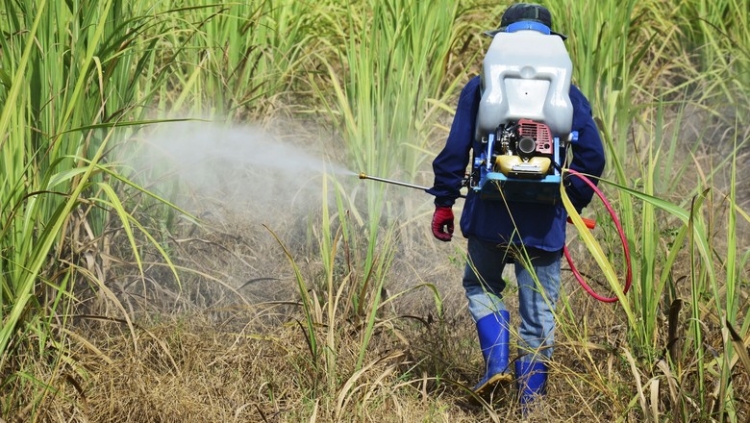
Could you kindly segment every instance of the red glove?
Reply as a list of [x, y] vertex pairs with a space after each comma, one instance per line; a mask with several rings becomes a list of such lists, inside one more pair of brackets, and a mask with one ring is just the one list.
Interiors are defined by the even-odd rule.
[[439, 240], [447, 242], [451, 240], [454, 229], [454, 215], [451, 207], [440, 206], [436, 206], [432, 221], [432, 231], [434, 236]]

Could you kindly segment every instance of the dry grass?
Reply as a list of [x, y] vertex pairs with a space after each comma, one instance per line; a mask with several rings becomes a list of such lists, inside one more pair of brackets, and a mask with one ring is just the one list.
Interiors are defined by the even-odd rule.
[[[482, 365], [472, 322], [456, 300], [445, 310], [450, 317], [444, 321], [429, 321], [428, 313], [415, 313], [415, 317], [392, 320], [379, 331], [371, 344], [363, 372], [354, 372], [359, 326], [351, 322], [341, 322], [337, 367], [340, 377], [329, 392], [323, 364], [313, 362], [300, 322], [304, 318], [299, 308], [268, 303], [233, 307], [219, 318], [216, 313], [196, 312], [179, 315], [154, 315], [137, 332], [138, 352], [126, 327], [121, 322], [84, 319], [74, 328], [83, 338], [73, 337], [70, 342], [74, 367], [66, 367], [53, 383], [62, 390], [41, 412], [44, 421], [139, 422], [291, 422], [308, 421], [439, 422], [514, 421], [519, 417], [512, 386], [500, 391], [492, 410], [469, 400], [464, 390], [477, 380]], [[570, 296], [581, 316], [592, 316], [577, 324], [578, 333], [560, 336], [551, 373], [548, 399], [528, 421], [614, 421], [625, 416], [625, 421], [647, 421], [634, 402], [654, 400], [663, 416], [670, 416], [670, 407], [694, 394], [687, 375], [682, 386], [673, 387], [662, 365], [650, 369], [629, 351], [621, 318], [578, 292]], [[750, 392], [746, 370], [737, 367], [735, 383], [738, 399]], [[718, 325], [707, 342], [720, 349], [721, 343]], [[749, 417], [747, 408], [738, 415]], [[258, 316], [274, 316], [265, 321]]]
[[[370, 363], [362, 374], [350, 373], [356, 358], [356, 332], [350, 332], [351, 338], [342, 340], [338, 358], [340, 372], [348, 376], [340, 381], [335, 392], [320, 392], [325, 378], [312, 362], [303, 333], [295, 322], [302, 314], [288, 313], [286, 324], [262, 325], [249, 323], [258, 312], [265, 313], [273, 305], [261, 305], [235, 311], [231, 319], [218, 323], [205, 315], [160, 316], [163, 321], [138, 330], [139, 351], [134, 351], [132, 338], [118, 322], [79, 324], [91, 346], [71, 341], [78, 373], [65, 372], [64, 393], [47, 405], [43, 415], [47, 421], [180, 422], [254, 421], [259, 422], [339, 421], [409, 422], [414, 421], [514, 421], [518, 412], [512, 387], [498, 393], [500, 397], [493, 412], [468, 400], [463, 390], [478, 378], [481, 364], [471, 321], [460, 315], [446, 322], [434, 322], [429, 325], [401, 322], [380, 333], [368, 354]], [[588, 343], [561, 339], [552, 371], [549, 400], [529, 421], [613, 421], [629, 408], [632, 393], [637, 391], [633, 371], [644, 381], [660, 375], [644, 375], [638, 363], [623, 360], [629, 353], [617, 324], [599, 328]], [[643, 416], [633, 410], [629, 421], [642, 421]], [[659, 395], [669, 395], [663, 383]], [[649, 389], [640, 387], [648, 395]]]
[[[126, 329], [117, 322], [83, 322], [77, 327], [98, 350], [74, 341], [75, 360], [88, 376], [67, 384], [68, 396], [58, 396], [45, 415], [51, 421], [60, 416], [77, 421], [190, 422], [231, 421], [352, 421], [414, 421], [417, 416], [433, 416], [435, 421], [463, 421], [472, 421], [471, 413], [443, 398], [456, 395], [444, 392], [451, 386], [436, 388], [433, 369], [427, 373], [427, 366], [448, 366], [441, 359], [454, 359], [455, 355], [426, 357], [430, 350], [413, 338], [434, 338], [437, 322], [429, 326], [407, 322], [392, 322], [377, 332], [368, 355], [368, 363], [361, 373], [354, 372], [359, 329], [358, 324], [343, 322], [337, 362], [342, 379], [335, 383], [336, 389], [328, 393], [322, 364], [313, 361], [303, 332], [298, 322], [304, 318], [294, 307], [280, 314], [278, 305], [265, 303], [247, 307], [235, 307], [220, 321], [215, 313], [193, 313], [180, 316], [152, 316], [150, 325], [138, 330], [138, 352]], [[260, 323], [259, 315], [275, 315], [280, 324]], [[426, 371], [412, 378], [404, 375], [419, 368]], [[429, 388], [429, 393], [441, 393], [434, 398], [423, 397]], [[439, 346], [446, 340], [432, 339]]]
[[[53, 382], [62, 392], [44, 405], [40, 416], [44, 421], [113, 422], [293, 422], [306, 421], [441, 422], [516, 421], [519, 412], [511, 385], [497, 394], [497, 402], [491, 407], [471, 401], [465, 391], [478, 379], [482, 365], [473, 325], [465, 308], [458, 265], [449, 265], [459, 245], [443, 245], [435, 252], [405, 254], [393, 267], [391, 290], [402, 289], [418, 276], [424, 281], [439, 282], [445, 303], [445, 320], [438, 320], [429, 297], [414, 294], [383, 310], [362, 371], [355, 371], [361, 327], [356, 320], [338, 320], [336, 360], [339, 378], [329, 385], [323, 363], [315, 363], [300, 323], [304, 320], [290, 272], [283, 265], [283, 257], [265, 237], [244, 234], [239, 223], [218, 225], [192, 230], [195, 242], [181, 242], [180, 259], [220, 278], [231, 278], [232, 290], [197, 276], [186, 277], [183, 306], [158, 312], [154, 302], [140, 310], [135, 342], [125, 325], [116, 319], [78, 318], [73, 330], [81, 336], [70, 337], [71, 364], [65, 365]], [[547, 401], [531, 415], [529, 421], [613, 421], [626, 415], [626, 421], [645, 421], [637, 401], [651, 401], [652, 390], [658, 396], [661, 412], [668, 416], [671, 397], [689, 394], [689, 386], [676, 388], [684, 392], [672, 393], [662, 368], [647, 369], [627, 344], [626, 332], [616, 308], [595, 303], [566, 276], [567, 297], [580, 320], [570, 321], [563, 315]], [[746, 372], [737, 373], [736, 389], [748, 389]], [[241, 287], [243, 278], [260, 275], [271, 277]], [[708, 342], [721, 346], [718, 329]], [[314, 275], [316, 263], [308, 262], [304, 271]], [[509, 304], [512, 311], [517, 306], [509, 291]], [[441, 265], [428, 267], [428, 256]]]
[[[132, 305], [137, 325], [134, 338], [122, 319], [108, 317], [90, 302], [81, 303], [69, 340], [70, 360], [48, 379], [60, 392], [44, 404], [38, 415], [42, 421], [141, 422], [195, 422], [242, 421], [275, 422], [322, 421], [492, 421], [501, 417], [468, 400], [464, 389], [475, 382], [481, 365], [472, 322], [467, 314], [460, 289], [460, 270], [456, 265], [427, 268], [428, 260], [417, 253], [405, 254], [394, 266], [392, 291], [402, 290], [408, 285], [433, 281], [441, 287], [447, 319], [438, 320], [431, 298], [417, 294], [406, 296], [383, 310], [362, 371], [354, 370], [362, 327], [356, 319], [337, 321], [337, 381], [329, 382], [324, 363], [314, 361], [300, 323], [304, 319], [291, 275], [278, 249], [268, 237], [252, 233], [244, 223], [227, 221], [199, 228], [184, 228], [191, 238], [173, 237], [179, 264], [205, 272], [184, 274], [184, 295], [166, 294], [156, 281], [169, 273], [152, 271], [149, 283], [125, 285], [119, 296]], [[449, 245], [437, 252], [437, 263], [448, 263], [456, 253]], [[505, 399], [501, 413], [511, 415], [516, 411], [512, 400]], [[303, 270], [314, 279], [317, 263], [307, 262]], [[116, 273], [127, 273], [127, 265], [120, 265]], [[22, 422], [30, 409], [16, 414]]]

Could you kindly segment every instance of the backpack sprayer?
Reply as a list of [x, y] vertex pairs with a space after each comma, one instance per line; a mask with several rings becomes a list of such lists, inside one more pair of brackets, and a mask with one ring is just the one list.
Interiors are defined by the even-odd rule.
[[475, 144], [474, 164], [468, 185], [484, 199], [502, 199], [554, 205], [559, 199], [562, 166], [567, 144], [577, 142], [577, 133], [572, 130], [573, 106], [569, 97], [573, 64], [561, 37], [549, 36], [549, 28], [537, 22], [522, 21], [509, 25], [506, 31], [496, 34], [484, 58], [481, 79], [481, 98], [477, 115], [475, 139], [480, 147]]
[[[572, 130], [573, 107], [569, 97], [572, 71], [572, 63], [561, 37], [549, 36], [549, 28], [537, 22], [522, 21], [509, 25], [504, 32], [496, 33], [483, 62], [481, 81], [481, 97], [477, 115], [472, 169], [463, 184], [484, 200], [514, 201], [538, 203], [541, 207], [554, 205], [561, 200], [561, 185], [564, 171], [580, 178], [593, 190], [605, 205], [620, 235], [627, 265], [627, 272], [624, 293], [629, 290], [631, 283], [630, 255], [622, 227], [614, 211], [600, 190], [584, 175], [563, 167], [568, 145], [577, 143], [578, 133]], [[592, 290], [574, 265], [566, 245], [564, 254], [576, 279], [589, 294], [603, 302], [616, 302], [618, 297], [603, 297]], [[427, 187], [371, 176], [361, 173], [358, 177], [423, 190]], [[595, 220], [583, 219], [588, 230], [595, 228]]]

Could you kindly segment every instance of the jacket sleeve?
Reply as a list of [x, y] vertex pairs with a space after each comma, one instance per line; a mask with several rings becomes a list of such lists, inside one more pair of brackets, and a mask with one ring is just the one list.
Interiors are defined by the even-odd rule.
[[475, 130], [475, 121], [479, 103], [480, 89], [480, 77], [474, 77], [463, 89], [460, 95], [456, 111], [446, 143], [443, 149], [433, 161], [434, 185], [426, 192], [435, 196], [435, 206], [452, 206], [459, 195], [469, 161]]
[[[576, 86], [571, 86], [570, 93], [570, 98], [574, 108], [573, 130], [578, 131], [578, 142], [571, 144], [573, 158], [568, 168], [570, 168], [584, 174], [599, 178], [602, 174], [605, 166], [605, 155], [598, 129], [593, 118], [590, 103]], [[574, 176], [568, 176], [566, 180], [566, 191], [573, 205], [579, 212], [590, 203], [595, 192], [583, 180]], [[597, 184], [598, 179], [592, 178], [592, 183]]]

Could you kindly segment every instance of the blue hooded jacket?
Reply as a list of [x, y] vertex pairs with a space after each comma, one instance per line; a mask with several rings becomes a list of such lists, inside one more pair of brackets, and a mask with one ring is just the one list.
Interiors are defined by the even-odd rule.
[[[467, 196], [460, 221], [460, 228], [465, 237], [475, 237], [484, 241], [499, 244], [519, 244], [547, 251], [560, 251], [564, 245], [567, 214], [561, 202], [551, 205], [508, 201], [508, 206], [501, 200], [483, 200], [470, 189]], [[426, 191], [435, 196], [435, 206], [452, 206], [457, 198], [470, 160], [472, 148], [481, 149], [479, 142], [474, 140], [476, 119], [481, 97], [481, 78], [477, 76], [470, 80], [461, 92], [456, 112], [445, 147], [433, 161], [434, 186]], [[605, 164], [605, 157], [602, 142], [592, 114], [589, 102], [577, 87], [571, 85], [569, 95], [574, 109], [572, 130], [578, 132], [578, 141], [570, 146], [574, 155], [568, 167], [582, 173], [601, 177]], [[580, 211], [591, 201], [594, 191], [577, 177], [568, 177], [566, 181], [566, 191], [574, 207]]]

